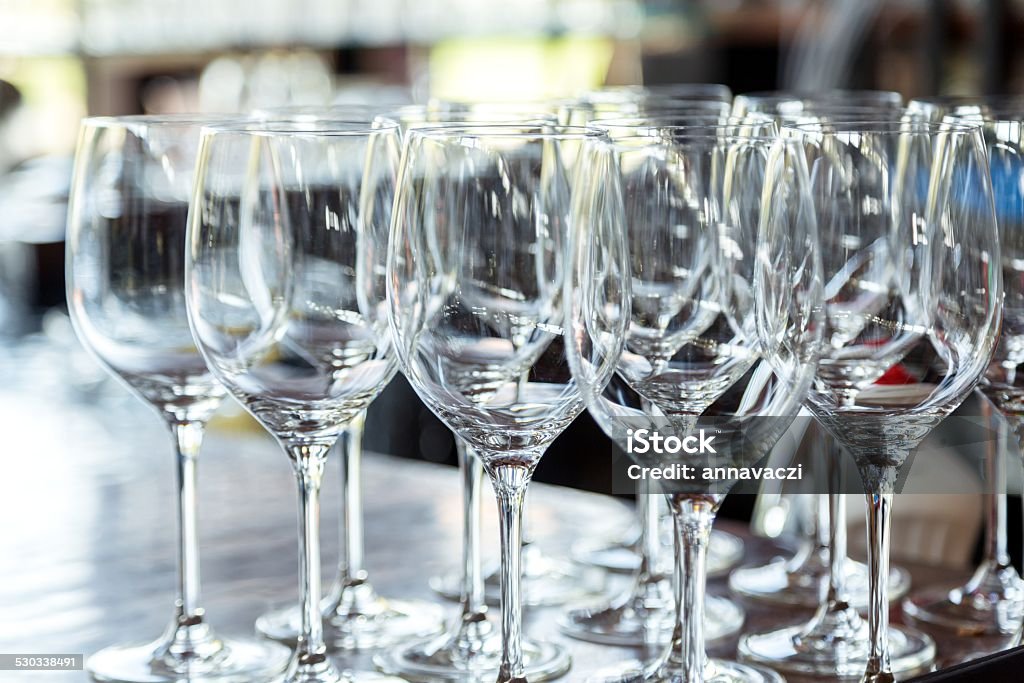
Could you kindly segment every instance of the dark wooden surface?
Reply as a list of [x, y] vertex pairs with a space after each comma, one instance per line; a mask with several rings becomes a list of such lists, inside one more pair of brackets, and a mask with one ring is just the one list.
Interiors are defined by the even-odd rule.
[[[172, 454], [169, 439], [158, 417], [113, 383], [99, 383], [89, 363], [74, 351], [49, 348], [10, 351], [0, 365], [0, 448], [3, 454], [0, 500], [0, 653], [88, 653], [109, 644], [157, 637], [169, 617], [175, 579]], [[223, 633], [251, 633], [254, 620], [261, 612], [296, 600], [296, 502], [290, 467], [276, 445], [242, 418], [221, 418], [212, 424], [200, 465], [201, 530], [204, 601], [211, 622]], [[458, 565], [461, 506], [458, 479], [452, 468], [367, 453], [364, 466], [367, 561], [373, 583], [387, 596], [435, 600], [426, 578]], [[532, 535], [551, 554], [566, 554], [574, 539], [621, 530], [631, 519], [629, 506], [611, 498], [538, 484], [531, 490], [529, 519]], [[571, 649], [576, 663], [565, 680], [581, 680], [589, 671], [638, 655], [628, 649], [589, 645], [561, 637], [554, 624], [557, 608], [529, 611], [527, 630], [532, 637], [556, 639]], [[337, 552], [338, 481], [331, 467], [323, 505], [325, 583], [331, 575]], [[807, 617], [806, 612], [749, 608], [747, 629], [761, 630]], [[0, 673], [0, 683], [85, 681], [85, 673]], [[744, 563], [768, 558], [779, 550], [734, 524], [725, 527], [748, 538]], [[952, 642], [939, 644], [944, 660], [957, 660], [966, 651], [987, 649], [992, 644]], [[918, 586], [951, 578], [942, 570], [911, 568]], [[497, 545], [493, 506], [488, 502], [485, 541], [493, 558]], [[727, 643], [715, 654], [731, 655], [735, 641]], [[725, 593], [724, 581], [712, 582], [711, 592]]]

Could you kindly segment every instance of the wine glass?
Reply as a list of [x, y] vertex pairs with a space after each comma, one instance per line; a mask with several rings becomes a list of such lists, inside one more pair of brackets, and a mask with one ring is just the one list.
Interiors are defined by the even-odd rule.
[[[619, 278], [630, 284], [630, 309], [623, 313], [627, 338], [621, 352], [605, 341], [610, 325], [590, 301], [605, 283], [588, 272], [588, 254], [578, 253], [573, 266], [570, 360], [588, 408], [608, 434], [628, 450], [627, 436], [640, 427], [680, 438], [696, 433], [702, 416], [712, 410], [716, 433], [750, 435], [751, 450], [723, 446], [718, 457], [733, 463], [755, 460], [767, 453], [791, 423], [813, 377], [815, 254], [813, 215], [805, 209], [810, 199], [798, 149], [771, 136], [738, 135], [735, 126], [700, 131], [670, 130], [613, 139], [620, 172], [630, 270]], [[705, 559], [711, 524], [728, 484], [699, 483], [666, 490], [676, 525], [676, 624], [668, 648], [650, 662], [633, 662], [593, 675], [592, 681], [781, 681], [771, 670], [706, 658], [704, 629]], [[787, 267], [809, 296], [786, 313], [806, 333], [798, 354], [776, 372], [761, 358], [754, 311], [754, 279], [759, 227], [768, 221], [777, 223], [765, 244], [779, 246], [793, 240], [802, 244], [806, 268]], [[633, 453], [636, 464], [699, 463], [699, 456], [644, 456]], [[615, 366], [616, 375], [606, 389], [591, 379], [606, 363]], [[590, 185], [596, 196], [612, 195], [611, 189]], [[767, 183], [767, 178], [783, 174], [789, 182]], [[760, 209], [767, 199], [770, 211]]]
[[[790, 130], [804, 141], [819, 220], [826, 287], [826, 346], [807, 405], [821, 425], [855, 458], [867, 495], [871, 599], [866, 628], [850, 608], [839, 614], [819, 613], [813, 622], [741, 639], [741, 657], [789, 671], [872, 681], [892, 681], [894, 672], [904, 673], [928, 667], [936, 652], [932, 639], [909, 628], [889, 629], [887, 585], [891, 511], [899, 470], [919, 443], [970, 394], [989, 363], [999, 333], [1002, 272], [990, 267], [1000, 255], [984, 142], [979, 127], [884, 120], [875, 122], [835, 122], [797, 125]], [[845, 621], [848, 636], [839, 642], [819, 637], [818, 627], [838, 618]], [[894, 367], [900, 368], [905, 383], [894, 387], [878, 381]]]
[[201, 126], [210, 119], [196, 116], [94, 117], [83, 120], [76, 155], [69, 209], [67, 251], [67, 296], [70, 314], [78, 336], [106, 368], [143, 401], [157, 410], [170, 429], [176, 445], [178, 580], [174, 617], [162, 637], [148, 644], [110, 647], [90, 656], [86, 667], [97, 680], [148, 683], [194, 677], [212, 681], [266, 681], [282, 671], [289, 655], [284, 647], [244, 638], [222, 638], [213, 631], [201, 606], [196, 500], [197, 462], [206, 423], [221, 403], [225, 390], [209, 373], [190, 336], [185, 309], [184, 276], [188, 199]]
[[[481, 487], [483, 483], [483, 468], [480, 460], [464, 439], [456, 438], [460, 472], [463, 488], [462, 573], [431, 578], [431, 586], [444, 596], [460, 600], [460, 611], [445, 632], [434, 637], [404, 642], [375, 656], [374, 661], [380, 670], [417, 679], [426, 678], [469, 682], [492, 678], [500, 664], [501, 648], [500, 633], [487, 608], [492, 596], [491, 586], [496, 586], [500, 602], [500, 571], [496, 580], [482, 569], [480, 543]], [[496, 124], [541, 126], [556, 123], [554, 115], [537, 112], [526, 106], [500, 105], [461, 105], [455, 110], [435, 110], [425, 107], [406, 107], [381, 116], [381, 120], [392, 120], [398, 123], [407, 137], [414, 131], [422, 128]], [[547, 558], [534, 545], [523, 541], [523, 604], [531, 604], [531, 599], [570, 598], [588, 594], [579, 572], [566, 563]], [[542, 648], [524, 636], [522, 643], [523, 661], [526, 674], [533, 680], [543, 680], [562, 673], [565, 663], [546, 657]]]
[[[502, 644], [498, 681], [526, 681], [522, 644], [521, 561], [521, 524], [523, 501], [533, 470], [546, 448], [583, 409], [578, 390], [570, 376], [564, 353], [562, 283], [564, 275], [574, 171], [596, 162], [581, 158], [583, 143], [601, 138], [601, 132], [571, 127], [520, 125], [480, 125], [413, 130], [405, 145], [392, 226], [388, 272], [389, 318], [403, 371], [425, 404], [476, 452], [492, 482], [500, 508]], [[569, 667], [568, 654], [553, 642], [538, 643], [533, 665], [562, 673]]]
[[[321, 604], [324, 621], [324, 638], [330, 650], [366, 650], [439, 633], [443, 628], [444, 611], [438, 606], [425, 601], [387, 598], [380, 595], [371, 582], [365, 563], [361, 471], [363, 425], [366, 417], [362, 415], [347, 424], [339, 439], [338, 458], [341, 474], [342, 505], [339, 523], [340, 555], [334, 580]], [[378, 105], [299, 105], [258, 110], [253, 116], [265, 120], [315, 124], [330, 120], [364, 123], [368, 128], [389, 107]], [[261, 614], [256, 623], [257, 630], [267, 637], [294, 645], [301, 629], [301, 609], [296, 605]]]
[[[980, 386], [982, 415], [999, 437], [987, 442], [985, 464], [990, 493], [986, 497], [985, 532], [981, 562], [966, 583], [926, 587], [907, 598], [903, 604], [904, 613], [912, 621], [965, 635], [980, 636], [1004, 635], [1018, 631], [1021, 625], [1024, 586], [1007, 552], [1006, 505], [1006, 466], [1004, 456], [1008, 437], [1006, 419], [1016, 426], [1015, 409], [1001, 385], [1005, 380], [1005, 368], [1013, 356], [1004, 345], [1012, 344], [1013, 326], [1005, 321], [1013, 306], [1004, 306], [1003, 335], [990, 376], [996, 378], [995, 383], [983, 382]], [[910, 110], [935, 122], [947, 115], [982, 124], [990, 159], [1003, 259], [1005, 293], [1008, 303], [1017, 295], [1010, 290], [1015, 282], [1014, 254], [1021, 240], [1017, 206], [1021, 196], [1019, 159], [1021, 147], [1020, 127], [1024, 117], [1024, 99], [1019, 96], [918, 98], [910, 103]]]
[[[474, 124], [556, 124], [558, 118], [556, 113], [566, 102], [553, 100], [536, 102], [437, 102], [429, 106], [408, 106], [382, 116], [400, 123], [403, 132], [420, 128]], [[441, 596], [462, 602], [464, 612], [459, 633], [453, 641], [451, 650], [458, 658], [462, 658], [461, 652], [490, 652], [492, 660], [497, 652], [493, 642], [489, 644], [480, 639], [484, 634], [484, 604], [497, 605], [501, 600], [501, 564], [484, 569], [479, 565], [480, 550], [466, 545], [467, 556], [476, 558], [469, 575], [454, 572], [430, 578], [430, 587]], [[529, 606], [550, 606], [592, 597], [600, 588], [602, 583], [568, 560], [549, 556], [538, 544], [530, 541], [528, 522], [523, 524], [522, 582], [523, 604]], [[482, 574], [484, 601], [475, 606], [469, 606], [469, 587], [475, 585], [477, 573]], [[469, 467], [476, 468], [472, 447], [457, 437], [456, 441], [462, 461]], [[485, 657], [476, 657], [480, 660], [475, 664], [465, 661], [456, 669], [495, 669]], [[463, 493], [476, 507], [468, 513], [479, 515], [480, 496], [472, 489]], [[466, 485], [483, 480], [480, 476], [464, 476], [463, 481]], [[468, 526], [464, 526], [464, 545], [470, 540]], [[496, 638], [497, 634], [488, 630], [485, 637]], [[437, 660], [439, 655], [435, 651], [430, 658]], [[530, 657], [527, 651], [527, 672]]]
[[[600, 643], [629, 646], [647, 646], [669, 642], [675, 625], [671, 579], [673, 566], [662, 557], [659, 521], [662, 497], [651, 495], [641, 481], [637, 499], [641, 522], [640, 562], [628, 587], [618, 594], [598, 603], [573, 607], [559, 618], [560, 630], [572, 637]], [[658, 137], [705, 135], [729, 130], [771, 135], [776, 128], [773, 120], [747, 123], [736, 120], [724, 124], [717, 114], [676, 113], [647, 117], [600, 119], [591, 122], [594, 126], [608, 131], [612, 139], [632, 140], [639, 135]], [[719, 641], [736, 633], [744, 622], [744, 612], [728, 598], [709, 596], [706, 603], [705, 639], [711, 642]], [[639, 201], [626, 204], [626, 224], [643, 223], [652, 208]]]
[[[729, 589], [748, 600], [774, 605], [818, 608], [831, 599], [834, 607], [839, 603], [848, 603], [862, 610], [868, 606], [868, 568], [863, 563], [839, 556], [846, 552], [833, 549], [846, 547], [846, 525], [831, 523], [829, 511], [845, 516], [845, 511], [833, 497], [842, 495], [843, 485], [834, 486], [834, 476], [830, 473], [833, 458], [829, 457], [817, 473], [825, 478], [824, 493], [818, 494], [807, 512], [810, 518], [805, 527], [806, 533], [793, 557], [770, 561], [766, 564], [741, 567], [730, 573]], [[793, 125], [834, 120], [851, 121], [900, 120], [905, 114], [897, 98], [887, 97], [883, 93], [856, 91], [835, 91], [826, 99], [787, 99], [781, 94], [775, 105], [776, 117], [781, 124]], [[890, 601], [900, 600], [910, 589], [910, 574], [903, 568], [891, 567], [889, 577]], [[846, 624], [835, 624], [835, 630], [820, 634], [823, 642], [848, 630]], [[819, 440], [815, 445], [824, 453], [832, 454], [832, 445]], [[818, 589], [826, 581], [829, 587], [824, 594]]]
[[293, 464], [299, 491], [301, 630], [284, 681], [310, 683], [380, 679], [379, 674], [340, 672], [327, 656], [322, 617], [319, 536], [319, 491], [327, 455], [347, 426], [357, 420], [393, 375], [397, 367], [384, 318], [383, 250], [378, 236], [386, 234], [399, 150], [398, 126], [372, 126], [364, 122], [265, 122], [207, 127], [203, 133], [189, 218], [186, 284], [189, 319], [196, 342], [212, 373], [279, 442]]

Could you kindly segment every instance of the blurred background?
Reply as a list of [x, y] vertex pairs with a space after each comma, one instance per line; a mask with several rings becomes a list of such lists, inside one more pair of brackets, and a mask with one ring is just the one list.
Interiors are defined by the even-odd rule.
[[[900, 91], [904, 96], [1024, 92], [1024, 47], [1011, 38], [1024, 30], [1024, 0], [399, 0], [0, 0], [0, 345], [13, 349], [0, 369], [0, 381], [52, 382], [55, 390], [124, 394], [78, 349], [64, 311], [63, 266], [66, 199], [79, 118], [86, 115], [239, 111], [282, 105], [348, 103], [399, 104], [436, 98], [502, 101], [570, 96], [601, 85], [721, 82], [736, 92], [779, 89], [871, 88]], [[424, 409], [399, 376], [370, 411], [366, 447], [403, 456], [454, 463], [451, 434]], [[610, 445], [584, 415], [555, 446], [556, 455], [544, 459], [537, 478], [600, 491], [608, 488]], [[746, 496], [729, 500], [732, 506], [747, 506]], [[1021, 519], [1013, 502], [1009, 519]]]

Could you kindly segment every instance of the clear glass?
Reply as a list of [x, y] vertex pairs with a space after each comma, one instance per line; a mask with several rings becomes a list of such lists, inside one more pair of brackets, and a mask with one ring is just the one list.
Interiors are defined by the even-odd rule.
[[197, 462], [206, 423], [220, 405], [225, 389], [210, 375], [191, 337], [185, 309], [184, 278], [188, 200], [202, 119], [191, 117], [124, 117], [87, 119], [83, 122], [76, 155], [69, 210], [67, 250], [67, 295], [70, 314], [78, 336], [108, 370], [142, 400], [156, 409], [169, 427], [176, 449], [178, 576], [174, 615], [165, 633], [153, 643], [107, 648], [89, 657], [87, 668], [97, 680], [135, 682], [179, 681], [182, 677], [222, 681], [266, 681], [283, 670], [288, 652], [280, 646], [244, 638], [222, 638], [213, 631], [201, 606], [196, 499]]
[[[741, 567], [729, 576], [729, 588], [746, 599], [769, 604], [817, 608], [824, 605], [823, 596], [818, 588], [829, 579], [831, 569], [837, 566], [830, 561], [829, 496], [822, 494], [813, 509], [814, 518], [805, 527], [806, 533], [796, 553], [791, 558], [772, 561], [764, 565]], [[818, 124], [831, 120], [854, 121], [898, 121], [906, 115], [894, 93], [867, 91], [834, 91], [825, 97], [792, 99], [788, 94], [768, 95], [758, 101], [762, 104], [774, 103], [774, 116], [781, 125]], [[869, 573], [866, 565], [848, 558], [841, 565], [845, 572], [844, 583], [846, 601], [859, 609], [865, 609], [869, 601]], [[894, 602], [904, 597], [910, 589], [910, 574], [904, 568], [892, 567], [889, 576], [889, 599]], [[846, 528], [834, 529], [844, 547]], [[843, 639], [844, 633], [837, 631], [832, 636]]]
[[1006, 441], [1008, 420], [1018, 434], [1022, 407], [1015, 395], [1018, 334], [1021, 293], [1018, 284], [1020, 265], [1015, 261], [1024, 249], [1019, 233], [1024, 221], [1020, 206], [1024, 191], [1020, 184], [1024, 176], [1021, 166], [1024, 118], [1024, 99], [1018, 96], [976, 98], [950, 97], [913, 100], [910, 108], [932, 120], [950, 119], [981, 124], [988, 152], [1002, 255], [1002, 269], [1005, 292], [1004, 319], [995, 358], [980, 389], [987, 399], [982, 399], [982, 408], [999, 440], [989, 442], [985, 460], [986, 478], [990, 486], [986, 501], [984, 554], [973, 575], [964, 585], [934, 587], [911, 595], [903, 604], [903, 610], [910, 619], [933, 628], [967, 636], [993, 636], [1014, 633], [1021, 629], [1024, 606], [1024, 585], [1007, 552]]
[[[675, 623], [671, 585], [673, 567], [662, 560], [658, 527], [660, 504], [644, 500], [650, 494], [641, 492], [638, 505], [643, 516], [639, 563], [628, 587], [619, 594], [594, 604], [584, 604], [568, 611], [559, 620], [561, 630], [572, 637], [595, 642], [628, 646], [638, 646], [670, 642]], [[660, 137], [671, 139], [741, 131], [769, 135], [775, 131], [774, 121], [766, 118], [759, 122], [730, 122], [720, 125], [721, 115], [679, 110], [672, 113], [622, 118], [603, 118], [598, 114], [592, 125], [607, 131], [613, 140], [623, 139], [622, 149]], [[719, 641], [736, 633], [743, 625], [744, 613], [737, 605], [725, 598], [708, 597], [706, 605], [706, 640]], [[644, 220], [642, 213], [651, 209], [636, 202], [627, 206], [627, 220]], [[653, 403], [643, 408], [650, 413], [658, 409]], [[672, 173], [671, 170], [652, 168], [650, 172]], [[624, 153], [631, 162], [637, 155]]]
[[[481, 561], [480, 534], [482, 467], [479, 457], [464, 440], [456, 438], [463, 489], [463, 560], [460, 572], [431, 578], [430, 585], [443, 596], [459, 602], [459, 613], [444, 633], [423, 639], [406, 638], [375, 656], [374, 661], [380, 670], [414, 679], [469, 681], [492, 679], [500, 666], [501, 634], [487, 605], [500, 605], [501, 583], [500, 563], [495, 571], [485, 572]], [[555, 123], [555, 116], [539, 110], [538, 104], [464, 104], [445, 103], [432, 106], [409, 106], [382, 115], [378, 120], [397, 122], [406, 135], [420, 128], [513, 123], [542, 126]], [[523, 604], [530, 605], [557, 602], [589, 595], [591, 590], [579, 569], [570, 562], [547, 557], [536, 544], [524, 540], [521, 576]], [[522, 644], [524, 670], [530, 679], [543, 680], [563, 674], [566, 664], [564, 658], [552, 656], [550, 649], [524, 638]]]
[[[480, 456], [498, 499], [502, 564], [501, 619], [502, 646], [497, 681], [524, 681], [527, 675], [522, 643], [521, 528], [523, 501], [532, 472], [546, 448], [583, 409], [578, 389], [570, 375], [564, 351], [562, 283], [570, 228], [581, 220], [570, 210], [576, 171], [593, 166], [584, 144], [601, 136], [583, 129], [546, 126], [484, 125], [413, 131], [404, 149], [388, 261], [389, 318], [404, 373], [425, 404]], [[556, 662], [563, 673], [570, 663], [564, 650], [553, 643], [541, 643], [537, 662]]]
[[299, 494], [301, 628], [297, 644], [284, 678], [285, 683], [327, 683], [382, 679], [378, 674], [343, 672], [328, 657], [322, 620], [319, 530], [319, 494], [327, 455], [347, 426], [357, 420], [398, 368], [384, 317], [384, 250], [400, 144], [397, 126], [371, 128], [368, 123], [294, 122], [212, 126], [203, 130], [189, 221], [185, 277], [189, 319], [196, 341], [212, 373], [279, 442], [292, 463]]
[[[379, 120], [389, 120], [397, 122], [405, 132], [422, 128], [460, 126], [471, 124], [528, 124], [535, 125], [556, 124], [559, 102], [464, 103], [448, 102], [403, 107], [379, 116]], [[601, 576], [583, 572], [569, 560], [550, 556], [537, 544], [530, 540], [527, 523], [524, 528], [524, 543], [522, 588], [525, 606], [555, 605], [591, 597], [602, 588]], [[461, 600], [463, 577], [456, 572], [430, 579], [430, 586], [443, 597], [453, 600]], [[500, 601], [500, 562], [482, 570], [486, 604], [497, 605]]]
[[[815, 169], [814, 208], [819, 218], [826, 289], [825, 349], [807, 405], [823, 427], [855, 458], [866, 491], [871, 599], [868, 614], [869, 646], [863, 680], [892, 681], [894, 667], [890, 637], [887, 586], [891, 511], [901, 466], [918, 444], [971, 393], [991, 359], [999, 333], [1003, 274], [989, 265], [1000, 261], [1000, 251], [985, 144], [978, 126], [882, 121], [803, 124], [785, 131], [802, 139], [809, 166]], [[908, 667], [913, 659], [926, 668], [934, 656], [934, 645], [928, 637], [914, 633], [919, 650], [901, 652], [900, 662]], [[901, 381], [895, 385], [885, 375], [896, 368]]]
[[[705, 414], [715, 416], [719, 430], [750, 435], [755, 454], [719, 448], [717, 459], [763, 458], [794, 419], [813, 375], [814, 290], [816, 286], [814, 227], [809, 219], [807, 177], [797, 148], [770, 137], [732, 136], [733, 126], [710, 131], [661, 131], [651, 135], [616, 137], [613, 146], [620, 175], [616, 185], [590, 183], [591, 203], [605, 202], [621, 192], [625, 221], [622, 246], [628, 251], [627, 274], [593, 272], [589, 250], [577, 247], [570, 285], [570, 363], [591, 414], [613, 439], [622, 440], [628, 428], [645, 428], [682, 437], [691, 434]], [[727, 489], [698, 484], [667, 492], [676, 530], [676, 619], [668, 646], [650, 662], [630, 662], [592, 677], [601, 681], [781, 681], [771, 670], [706, 657], [705, 621], [706, 557], [712, 522]], [[781, 313], [803, 322], [803, 336], [777, 372], [760, 359], [754, 307], [755, 254], [759, 244], [788, 245], [791, 239], [800, 243], [806, 267], [784, 265], [807, 298]], [[599, 295], [614, 277], [630, 286], [630, 308], [612, 311], [600, 306]], [[605, 387], [600, 374], [609, 365], [615, 369], [614, 379]], [[758, 239], [762, 223], [777, 223], [770, 236]], [[789, 182], [768, 185], [764, 178], [781, 173]], [[772, 200], [772, 210], [761, 219], [764, 198]], [[624, 337], [624, 347], [612, 343], [616, 336]], [[774, 195], [761, 196], [769, 187], [779, 189]], [[640, 465], [648, 458], [632, 455]]]

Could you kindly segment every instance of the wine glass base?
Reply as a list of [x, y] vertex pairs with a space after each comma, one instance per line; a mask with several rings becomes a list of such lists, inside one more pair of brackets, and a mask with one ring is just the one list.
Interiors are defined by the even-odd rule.
[[[324, 639], [330, 651], [359, 651], [379, 648], [440, 633], [444, 626], [444, 610], [438, 605], [426, 602], [391, 600], [377, 597], [370, 605], [371, 609], [345, 614], [335, 612], [324, 615]], [[263, 615], [257, 619], [256, 626], [257, 631], [268, 638], [294, 646], [297, 640], [301, 622], [300, 610], [296, 607], [290, 607]], [[328, 607], [328, 601], [324, 601], [321, 606]]]
[[[583, 567], [566, 560], [550, 557], [535, 550], [528, 552], [524, 546], [522, 586], [523, 606], [528, 607], [547, 607], [584, 601], [600, 596], [605, 584], [604, 573], [595, 567]], [[429, 579], [430, 588], [448, 600], [455, 601], [460, 599], [463, 580], [462, 575], [455, 573]], [[500, 574], [498, 564], [485, 569], [484, 594], [486, 604], [495, 607], [500, 606]]]
[[[828, 567], [810, 560], [792, 571], [789, 560], [778, 559], [765, 565], [740, 567], [729, 576], [729, 588], [738, 595], [754, 602], [783, 606], [803, 607], [811, 609], [818, 607], [821, 582], [828, 579]], [[844, 563], [846, 570], [846, 591], [851, 605], [860, 611], [867, 609], [869, 597], [868, 585], [869, 579], [867, 568], [863, 563], [848, 560]], [[909, 573], [905, 569], [892, 567], [889, 576], [889, 602], [897, 601], [908, 593], [911, 581]]]
[[[448, 635], [420, 641], [374, 656], [374, 663], [381, 671], [410, 681], [426, 683], [445, 681], [456, 683], [494, 683], [501, 660], [501, 638], [496, 632], [484, 642], [480, 651], [468, 652], [452, 647], [453, 641]], [[556, 645], [523, 639], [522, 646], [526, 677], [530, 681], [544, 681], [562, 676], [570, 669], [571, 659], [565, 650]]]
[[[572, 559], [580, 565], [596, 567], [612, 573], [631, 574], [639, 569], [640, 559], [637, 549], [637, 536], [624, 535], [620, 540], [597, 539], [581, 541], [573, 546]], [[715, 578], [726, 574], [741, 561], [744, 551], [743, 542], [731, 533], [713, 529], [707, 557], [708, 578]]]
[[221, 641], [223, 647], [213, 657], [185, 662], [170, 662], [159, 654], [166, 650], [163, 640], [140, 645], [108, 647], [90, 656], [84, 665], [94, 679], [102, 683], [178, 683], [184, 679], [192, 683], [262, 683], [279, 679], [291, 656], [290, 650], [277, 643], [253, 639], [240, 638]]
[[972, 637], [1011, 635], [1021, 628], [1022, 606], [1019, 597], [1013, 598], [1007, 595], [982, 592], [967, 595], [961, 586], [945, 586], [926, 589], [909, 596], [903, 603], [903, 611], [907, 619], [918, 624], [953, 631], [957, 636]]
[[[632, 600], [620, 606], [607, 605], [569, 610], [559, 618], [559, 627], [564, 634], [577, 639], [601, 644], [637, 647], [669, 643], [675, 623], [674, 607], [667, 605], [662, 609], [645, 610]], [[727, 599], [715, 596], [708, 596], [705, 601], [705, 639], [707, 643], [714, 643], [737, 633], [744, 623], [745, 613], [739, 606]]]
[[[634, 660], [611, 668], [598, 671], [583, 679], [588, 683], [675, 683], [688, 679], [683, 672], [660, 663], [647, 664]], [[784, 679], [773, 671], [757, 666], [716, 659], [709, 659], [701, 683], [784, 683]]]
[[[842, 680], [861, 680], [867, 665], [868, 651], [867, 632], [863, 634], [865, 640], [852, 643], [823, 634], [813, 639], [805, 638], [805, 623], [762, 634], [747, 635], [740, 639], [738, 651], [741, 661], [767, 666], [786, 674], [819, 677]], [[930, 637], [913, 629], [891, 624], [889, 632], [889, 640], [892, 674], [907, 675], [927, 672], [934, 660], [936, 652], [934, 643]]]

